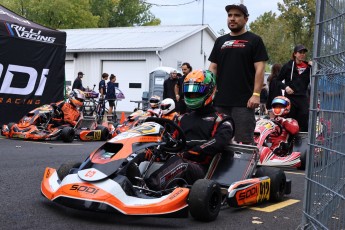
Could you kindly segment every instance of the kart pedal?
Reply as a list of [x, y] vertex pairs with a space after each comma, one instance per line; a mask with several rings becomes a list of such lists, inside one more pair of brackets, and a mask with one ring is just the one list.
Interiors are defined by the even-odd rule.
[[291, 192], [291, 183], [292, 185], [291, 179], [286, 179], [286, 183], [285, 194], [290, 194]]

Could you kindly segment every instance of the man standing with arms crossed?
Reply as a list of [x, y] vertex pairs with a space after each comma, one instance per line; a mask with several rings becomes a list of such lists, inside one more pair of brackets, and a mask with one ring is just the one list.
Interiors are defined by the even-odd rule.
[[242, 4], [232, 4], [225, 7], [228, 16], [227, 21], [228, 27], [231, 32], [218, 38], [215, 43], [209, 59], [211, 63], [208, 69], [218, 76], [216, 81], [218, 89], [214, 100], [214, 104], [219, 112], [224, 113], [232, 117], [235, 123], [235, 141], [247, 144], [252, 144], [255, 125], [255, 113], [254, 109], [260, 105], [260, 94], [264, 79], [265, 62], [269, 59], [262, 39], [257, 35], [246, 30], [245, 27], [249, 16], [247, 8]]

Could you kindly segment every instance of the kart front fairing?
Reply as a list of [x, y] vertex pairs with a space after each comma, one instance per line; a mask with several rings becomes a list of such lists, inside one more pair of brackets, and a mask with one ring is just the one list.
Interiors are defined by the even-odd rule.
[[105, 211], [116, 210], [122, 213], [130, 215], [165, 214], [176, 212], [187, 207], [188, 188], [177, 188], [167, 194], [158, 197], [146, 196], [136, 191], [129, 185], [129, 181], [123, 172], [140, 153], [146, 149], [156, 146], [162, 143], [162, 133], [164, 128], [157, 123], [147, 122], [127, 132], [120, 134], [109, 141], [93, 152], [79, 168], [71, 170], [69, 174], [61, 180], [58, 175], [56, 170], [52, 168], [46, 168], [43, 180], [41, 186], [41, 190], [44, 196], [51, 200], [73, 208], [88, 209], [99, 211]]

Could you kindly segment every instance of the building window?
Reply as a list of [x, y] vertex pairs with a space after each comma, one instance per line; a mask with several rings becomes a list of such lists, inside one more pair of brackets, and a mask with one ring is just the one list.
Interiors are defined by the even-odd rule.
[[141, 88], [141, 83], [129, 83], [129, 88]]

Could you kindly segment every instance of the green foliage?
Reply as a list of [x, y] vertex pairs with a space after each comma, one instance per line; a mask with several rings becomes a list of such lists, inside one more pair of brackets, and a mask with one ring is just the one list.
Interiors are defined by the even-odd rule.
[[143, 25], [160, 25], [160, 19], [155, 18], [149, 10], [151, 6], [139, 0], [0, 0], [0, 4], [1, 4], [18, 14], [26, 18], [35, 22], [51, 28], [60, 29], [110, 27], [119, 27]]
[[265, 13], [256, 19], [254, 22], [250, 23], [250, 30], [262, 37], [267, 49], [270, 59], [268, 63], [270, 64], [279, 63], [283, 64], [290, 59], [293, 51], [293, 47], [297, 44], [304, 44], [309, 50], [308, 54], [310, 59], [312, 53], [314, 29], [315, 20], [316, 0], [283, 0], [283, 3], [278, 3], [278, 9], [282, 13], [278, 16], [271, 12]]

